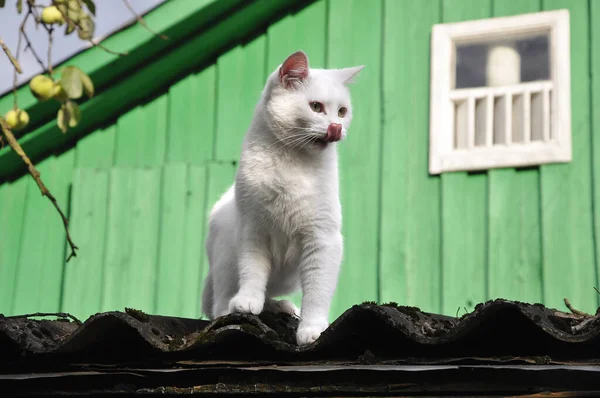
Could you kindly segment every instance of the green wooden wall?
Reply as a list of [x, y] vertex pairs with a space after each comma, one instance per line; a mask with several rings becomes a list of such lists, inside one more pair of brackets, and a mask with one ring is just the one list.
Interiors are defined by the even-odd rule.
[[[66, 246], [58, 216], [28, 177], [0, 186], [0, 313], [13, 314], [43, 311], [65, 311], [84, 318], [96, 312], [134, 307], [148, 312], [192, 317], [199, 315], [202, 283], [208, 266], [203, 247], [208, 209], [233, 180], [241, 142], [267, 75], [291, 52], [304, 48], [314, 67], [340, 67], [367, 64], [352, 92], [356, 116], [348, 138], [340, 147], [341, 194], [344, 216], [345, 258], [331, 314], [333, 319], [351, 305], [368, 300], [393, 301], [451, 315], [468, 310], [485, 299], [501, 297], [561, 307], [565, 296], [582, 310], [595, 311], [599, 298], [592, 288], [598, 284], [598, 248], [600, 189], [593, 181], [600, 168], [600, 140], [594, 139], [593, 130], [600, 120], [600, 32], [600, 1], [576, 0], [321, 0], [269, 27], [265, 33], [226, 52], [211, 65], [174, 84], [168, 92], [122, 115], [114, 125], [86, 136], [73, 149], [42, 162], [39, 168], [58, 200], [69, 207], [73, 235], [80, 248], [79, 256], [65, 265]], [[460, 172], [428, 176], [429, 70], [431, 28], [433, 24], [554, 9], [567, 8], [571, 11], [573, 162], [526, 169], [502, 169], [472, 174]]]

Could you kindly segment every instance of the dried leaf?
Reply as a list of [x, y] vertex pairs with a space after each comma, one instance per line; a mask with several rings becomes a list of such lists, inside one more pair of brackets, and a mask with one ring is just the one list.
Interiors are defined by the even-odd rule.
[[76, 127], [81, 119], [81, 112], [79, 107], [76, 103], [72, 101], [68, 101], [65, 105], [66, 110], [69, 114], [68, 126], [72, 128]]
[[68, 66], [63, 69], [60, 81], [62, 85], [64, 90], [71, 99], [76, 99], [81, 97], [83, 93], [83, 87], [80, 75], [81, 71], [77, 68], [73, 66]]
[[57, 118], [57, 122], [58, 126], [63, 133], [66, 133], [68, 127], [70, 116], [68, 112], [64, 106], [58, 110]]
[[79, 0], [68, 0], [67, 4], [69, 9], [77, 11], [77, 10], [81, 10], [81, 5], [79, 2]]
[[82, 18], [86, 16], [86, 14], [81, 10], [75, 10], [67, 9], [66, 15], [68, 19], [69, 20], [73, 22], [74, 24], [78, 24]]
[[80, 76], [83, 87], [84, 92], [87, 97], [89, 98], [93, 97], [95, 91], [93, 83], [90, 77], [82, 71], [80, 69]]
[[84, 3], [87, 7], [91, 13], [91, 14], [95, 16], [96, 14], [96, 8], [95, 4], [93, 0], [83, 0]]
[[5, 0], [0, 0], [0, 8], [4, 7], [5, 5]]
[[19, 14], [21, 14], [23, 9], [23, 1], [21, 0], [17, 0], [16, 7]]
[[93, 37], [95, 29], [95, 24], [93, 20], [88, 16], [83, 17], [79, 22], [80, 29], [78, 29], [78, 35], [80, 39], [85, 40], [91, 40]]
[[68, 23], [65, 32], [65, 36], [71, 34], [74, 30], [75, 32], [75, 25], [70, 23]]

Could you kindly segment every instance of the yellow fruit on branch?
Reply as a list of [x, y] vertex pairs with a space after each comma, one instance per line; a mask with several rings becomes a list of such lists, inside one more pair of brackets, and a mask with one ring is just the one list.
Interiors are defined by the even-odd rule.
[[62, 14], [59, 9], [55, 6], [48, 6], [43, 9], [41, 14], [41, 18], [42, 22], [49, 25], [56, 24], [61, 25], [65, 22]]
[[46, 101], [53, 96], [54, 83], [52, 79], [46, 76], [42, 75], [37, 75], [30, 80], [29, 86], [32, 93], [38, 100], [42, 101]]
[[12, 109], [5, 114], [4, 118], [5, 118], [8, 125], [11, 129], [17, 129], [19, 122], [19, 117], [18, 110]]
[[16, 131], [25, 128], [28, 124], [30, 119], [28, 114], [26, 111], [19, 109], [12, 109], [6, 113], [4, 117], [7, 123], [10, 128]]
[[20, 110], [19, 115], [19, 129], [25, 128], [29, 123], [30, 119], [30, 118], [27, 112], [23, 110]]

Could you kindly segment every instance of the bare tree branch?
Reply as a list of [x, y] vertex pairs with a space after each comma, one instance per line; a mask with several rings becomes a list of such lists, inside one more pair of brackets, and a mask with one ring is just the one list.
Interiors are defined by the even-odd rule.
[[[30, 10], [26, 15], [19, 29], [20, 32], [19, 41], [21, 40], [21, 36], [25, 39], [26, 43], [25, 51], [29, 49], [38, 63], [39, 63], [43, 71], [47, 69], [40, 57], [35, 50], [27, 34], [25, 29], [25, 25], [30, 15], [33, 15], [33, 12]], [[17, 57], [19, 57], [19, 51], [17, 51]], [[20, 48], [20, 45], [17, 46]]]
[[150, 28], [142, 17], [138, 14], [136, 12], [131, 5], [128, 0], [122, 0], [125, 5], [129, 10], [135, 17], [140, 25], [141, 25], [147, 30], [151, 33], [158, 37], [159, 37], [164, 40], [168, 40], [169, 38], [165, 35], [159, 33], [155, 31]]
[[[91, 39], [86, 40], [95, 47], [97, 47], [103, 50], [108, 53], [115, 55], [124, 56], [129, 54], [126, 52], [119, 52], [112, 50], [109, 49], [105, 47], [99, 43], [97, 43]], [[67, 16], [61, 9], [57, 7], [57, 8], [63, 17], [66, 22], [73, 25], [74, 26], [79, 30], [84, 30], [82, 26], [77, 22], [74, 21]]]
[[99, 43], [95, 42], [91, 39], [87, 41], [92, 44], [92, 45], [101, 49], [108, 53], [115, 55], [124, 56], [128, 55], [128, 53], [126, 52], [120, 52], [112, 50], [106, 47]]
[[0, 117], [0, 126], [3, 133], [7, 140], [9, 145], [22, 159], [27, 166], [29, 172], [37, 184], [43, 196], [46, 196], [52, 203], [60, 215], [62, 219], [68, 243], [71, 251], [66, 261], [68, 262], [72, 257], [76, 257], [76, 251], [78, 248], [72, 241], [68, 228], [68, 220], [58, 204], [55, 198], [42, 182], [40, 174], [15, 138], [12, 132], [3, 117]]
[[591, 315], [576, 309], [573, 307], [567, 298], [564, 298], [564, 302], [567, 308], [574, 314], [584, 317], [590, 317]]
[[582, 330], [592, 322], [598, 319], [597, 315], [593, 317], [591, 317], [587, 318], [580, 323], [576, 325], [571, 327], [572, 331], [574, 332], [578, 332]]
[[48, 59], [47, 63], [48, 73], [53, 76], [54, 71], [52, 65], [52, 54], [53, 38], [52, 34], [54, 29], [52, 28], [47, 28], [49, 41], [48, 44], [48, 50], [47, 55]]
[[0, 36], [0, 45], [7, 56], [13, 65], [16, 71], [20, 74], [22, 73], [22, 70], [20, 65], [18, 61], [12, 54], [10, 50]]
[[575, 321], [580, 321], [578, 324], [571, 326], [571, 330], [574, 334], [583, 330], [594, 321], [600, 319], [600, 315], [593, 316], [582, 311], [575, 309], [571, 304], [567, 298], [564, 298], [564, 302], [567, 307], [573, 314], [558, 312], [553, 313], [559, 317], [564, 318], [571, 319]]

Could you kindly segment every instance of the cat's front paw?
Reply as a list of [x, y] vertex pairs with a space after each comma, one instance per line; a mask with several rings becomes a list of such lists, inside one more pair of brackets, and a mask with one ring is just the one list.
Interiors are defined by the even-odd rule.
[[262, 312], [265, 302], [264, 296], [255, 295], [247, 294], [237, 294], [230, 300], [229, 305], [229, 313], [244, 313], [258, 315]]
[[300, 311], [291, 301], [287, 300], [280, 300], [266, 299], [264, 310], [276, 313], [286, 313], [292, 316], [299, 317]]
[[318, 339], [321, 334], [329, 325], [328, 321], [326, 319], [322, 320], [316, 320], [303, 322], [301, 319], [297, 332], [297, 343], [299, 346], [306, 345], [312, 343]]

